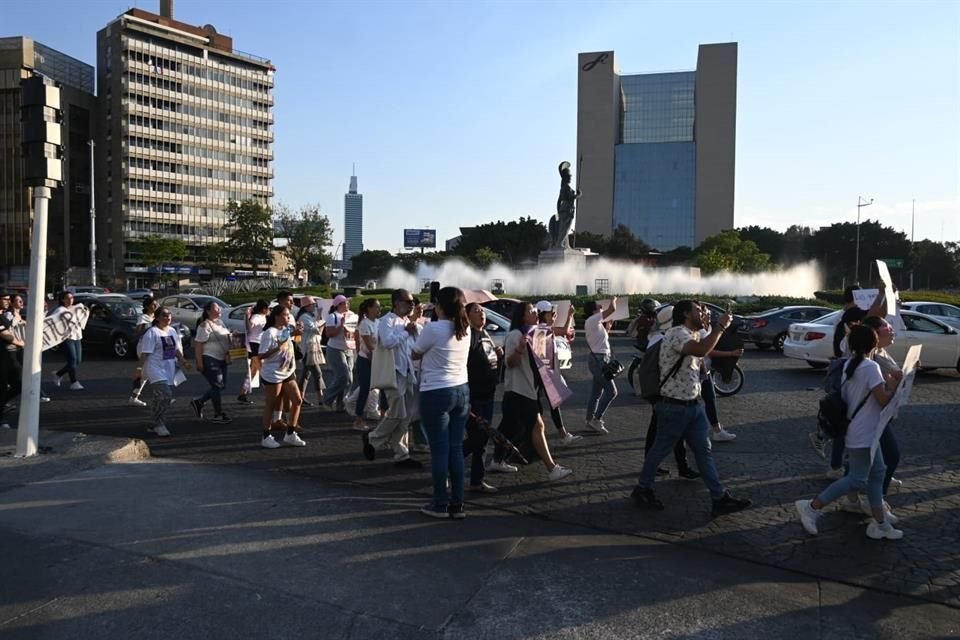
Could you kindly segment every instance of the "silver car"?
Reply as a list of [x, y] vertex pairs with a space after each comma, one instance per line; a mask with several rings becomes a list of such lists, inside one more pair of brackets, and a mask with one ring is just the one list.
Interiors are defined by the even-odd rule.
[[960, 308], [949, 304], [933, 302], [909, 302], [905, 303], [901, 303], [901, 309], [915, 311], [935, 318], [955, 328], [960, 329]]
[[174, 320], [195, 329], [199, 325], [203, 308], [208, 302], [215, 302], [220, 306], [224, 316], [228, 315], [228, 310], [232, 307], [223, 301], [213, 296], [203, 295], [171, 295], [159, 300], [159, 305], [169, 309]]

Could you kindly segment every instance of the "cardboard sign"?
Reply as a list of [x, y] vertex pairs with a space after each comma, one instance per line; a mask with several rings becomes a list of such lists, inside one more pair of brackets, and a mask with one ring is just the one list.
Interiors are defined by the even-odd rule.
[[868, 310], [871, 308], [879, 293], [879, 289], [859, 289], [853, 291], [854, 302], [859, 309]]
[[235, 333], [231, 333], [230, 338], [230, 348], [228, 352], [232, 360], [239, 361], [246, 359], [247, 355], [247, 351], [245, 343], [245, 334]]
[[551, 301], [551, 304], [555, 307], [554, 322], [554, 326], [559, 327], [564, 327], [571, 307], [571, 300], [560, 300], [558, 301]]
[[[626, 299], [618, 299], [617, 307], [614, 313], [606, 318], [605, 321], [625, 320], [629, 318], [629, 309]], [[606, 310], [611, 304], [610, 299], [597, 301], [598, 308]]]
[[[64, 340], [68, 339], [73, 331], [78, 328], [81, 332], [85, 327], [89, 318], [89, 310], [84, 304], [76, 304], [69, 308], [59, 307], [52, 313], [44, 318], [44, 324], [42, 334], [42, 350], [47, 350], [61, 344]], [[26, 326], [22, 324], [17, 327], [22, 333], [17, 336], [21, 339], [25, 337]]]
[[900, 408], [908, 403], [910, 394], [914, 383], [922, 349], [922, 345], [917, 344], [911, 346], [906, 355], [902, 368], [903, 377], [894, 392], [894, 396], [882, 410], [880, 414], [879, 426], [871, 448], [871, 460], [875, 454], [878, 447], [880, 438], [888, 423], [897, 416]]

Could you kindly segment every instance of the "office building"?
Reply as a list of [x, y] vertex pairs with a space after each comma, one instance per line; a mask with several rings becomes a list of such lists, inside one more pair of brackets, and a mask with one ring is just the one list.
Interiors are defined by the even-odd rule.
[[349, 190], [344, 197], [344, 238], [343, 261], [345, 268], [349, 270], [350, 260], [353, 256], [363, 251], [363, 195], [358, 192], [357, 175], [351, 175]]
[[0, 284], [8, 288], [26, 287], [28, 280], [33, 218], [32, 190], [25, 185], [21, 143], [21, 81], [35, 74], [43, 75], [60, 84], [62, 125], [63, 181], [61, 186], [53, 190], [48, 210], [47, 278], [50, 287], [72, 282], [87, 282], [89, 278], [90, 252], [90, 142], [94, 137], [98, 105], [94, 94], [94, 68], [28, 37], [0, 37]]
[[272, 196], [274, 68], [269, 60], [235, 50], [232, 39], [217, 32], [213, 25], [193, 26], [172, 19], [172, 0], [163, 0], [160, 15], [133, 8], [115, 19], [97, 34], [97, 68], [99, 95], [103, 111], [98, 160], [98, 221], [103, 238], [101, 246], [113, 270], [114, 279], [132, 285], [150, 280], [145, 273], [158, 267], [146, 265], [136, 251], [136, 240], [153, 235], [183, 239], [189, 248], [185, 264], [160, 267], [167, 270], [204, 275], [205, 247], [228, 238], [226, 210], [229, 202], [251, 199], [269, 206]]
[[575, 229], [609, 236], [614, 228], [624, 225], [649, 245], [661, 251], [683, 246], [695, 247], [707, 237], [734, 226], [734, 183], [736, 116], [737, 43], [700, 45], [695, 71], [643, 74], [621, 74], [614, 51], [580, 53], [578, 61], [578, 186], [582, 193], [578, 205]]

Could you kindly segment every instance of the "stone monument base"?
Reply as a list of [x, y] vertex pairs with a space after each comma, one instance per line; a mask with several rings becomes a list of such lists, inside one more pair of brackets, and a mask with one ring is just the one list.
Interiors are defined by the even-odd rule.
[[573, 248], [552, 248], [540, 252], [538, 259], [538, 264], [540, 267], [559, 266], [565, 266], [570, 265], [580, 269], [586, 269], [587, 256], [590, 252], [589, 249]]

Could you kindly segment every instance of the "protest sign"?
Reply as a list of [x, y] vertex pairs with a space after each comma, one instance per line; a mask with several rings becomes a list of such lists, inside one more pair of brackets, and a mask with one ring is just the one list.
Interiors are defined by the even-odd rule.
[[84, 304], [77, 304], [67, 308], [59, 307], [44, 319], [44, 324], [42, 334], [42, 350], [47, 350], [58, 345], [71, 336], [78, 329], [80, 333], [85, 327], [89, 318], [89, 310]]
[[869, 310], [872, 306], [876, 298], [879, 293], [879, 289], [857, 289], [852, 292], [856, 306], [864, 310]]
[[[617, 307], [612, 315], [605, 318], [605, 321], [610, 321], [625, 320], [629, 318], [629, 310], [626, 298], [618, 301]], [[611, 299], [597, 301], [598, 308], [605, 310], [611, 305]]]
[[561, 300], [559, 301], [551, 301], [551, 303], [554, 307], [555, 312], [554, 317], [554, 326], [562, 327], [565, 326], [566, 320], [571, 308], [571, 300]]
[[875, 455], [881, 435], [889, 422], [895, 418], [900, 408], [908, 403], [920, 358], [922, 346], [918, 344], [911, 346], [906, 355], [901, 369], [903, 376], [896, 389], [892, 398], [880, 413], [878, 430], [871, 448], [871, 457]]

